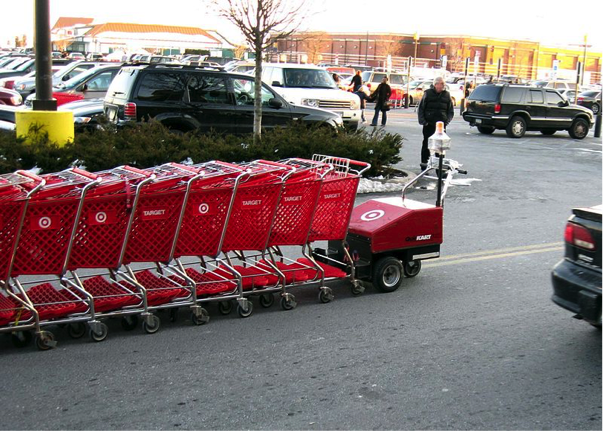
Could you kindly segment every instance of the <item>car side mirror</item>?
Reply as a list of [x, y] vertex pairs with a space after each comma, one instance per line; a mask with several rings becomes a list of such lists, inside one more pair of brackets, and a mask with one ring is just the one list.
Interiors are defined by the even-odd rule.
[[88, 90], [88, 86], [87, 84], [83, 84], [83, 85], [79, 87], [78, 91], [86, 91]]
[[62, 81], [68, 81], [71, 77], [68, 75], [66, 75], [62, 77]]
[[558, 106], [560, 107], [564, 107], [569, 106], [569, 101], [567, 100], [562, 101], [558, 102]]
[[268, 103], [270, 107], [277, 109], [283, 108], [282, 107], [283, 105], [281, 101], [277, 99], [273, 98], [271, 98]]
[[273, 81], [272, 84], [273, 87], [282, 87], [282, 85], [280, 81]]

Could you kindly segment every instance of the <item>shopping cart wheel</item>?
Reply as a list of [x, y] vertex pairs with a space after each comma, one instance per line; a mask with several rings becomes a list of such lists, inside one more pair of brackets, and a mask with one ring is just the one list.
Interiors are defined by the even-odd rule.
[[219, 312], [223, 315], [227, 315], [231, 313], [233, 308], [233, 303], [229, 300], [225, 301], [222, 301], [218, 302], [218, 304]]
[[89, 331], [89, 337], [90, 337], [92, 341], [98, 342], [102, 342], [103, 341], [107, 338], [108, 334], [108, 329], [107, 325], [101, 322], [96, 323], [93, 328], [92, 326]]
[[411, 261], [413, 260], [404, 262], [403, 266], [404, 270], [404, 275], [409, 278], [416, 277], [414, 276], [418, 275], [421, 270], [421, 260], [419, 260]]
[[274, 297], [272, 293], [267, 293], [260, 295], [259, 299], [260, 305], [264, 308], [268, 308], [272, 307], [275, 301]]
[[294, 296], [290, 294], [287, 295], [282, 297], [280, 303], [281, 306], [283, 310], [288, 311], [293, 309], [297, 307], [297, 303]]
[[149, 334], [153, 334], [157, 332], [159, 330], [160, 326], [160, 318], [155, 315], [152, 314], [143, 320], [142, 326], [145, 332]]
[[357, 296], [363, 293], [364, 293], [365, 289], [361, 282], [357, 280], [355, 280], [352, 282], [351, 291], [354, 296]]
[[320, 289], [318, 297], [320, 302], [323, 303], [327, 303], [331, 302], [334, 298], [334, 296], [331, 288], [327, 287], [325, 287]]
[[203, 308], [200, 308], [199, 310], [191, 312], [191, 319], [194, 325], [198, 325], [197, 326], [205, 324], [209, 322], [210, 318], [209, 314], [207, 310]]
[[40, 350], [44, 350], [42, 351], [48, 350], [56, 346], [56, 342], [54, 340], [54, 336], [52, 332], [48, 331], [42, 331], [36, 335], [35, 341], [36, 347]]
[[398, 289], [402, 282], [403, 266], [399, 259], [392, 256], [388, 256], [379, 260], [375, 266], [372, 280], [375, 289], [381, 292], [392, 292]]
[[14, 346], [18, 348], [22, 348], [27, 346], [32, 342], [33, 336], [31, 331], [18, 331], [11, 334], [11, 341]]
[[251, 301], [246, 300], [246, 301], [239, 303], [237, 310], [238, 313], [241, 318], [245, 318], [250, 317], [253, 311], [253, 305]]
[[127, 316], [123, 316], [121, 320], [121, 324], [122, 328], [126, 331], [130, 331], [135, 329], [138, 325], [139, 320], [137, 315], [125, 315]]
[[78, 322], [70, 324], [69, 324], [67, 328], [68, 334], [71, 338], [76, 339], [78, 339], [82, 337], [86, 334], [87, 329], [87, 325], [83, 322]]

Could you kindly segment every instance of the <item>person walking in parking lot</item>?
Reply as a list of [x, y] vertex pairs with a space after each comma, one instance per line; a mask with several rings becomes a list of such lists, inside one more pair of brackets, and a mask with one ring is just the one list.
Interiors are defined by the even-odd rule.
[[445, 88], [445, 83], [442, 77], [436, 77], [431, 88], [425, 91], [418, 108], [418, 121], [423, 127], [423, 139], [421, 153], [421, 171], [426, 168], [430, 155], [428, 147], [428, 140], [435, 132], [437, 122], [443, 121], [446, 127], [451, 122], [454, 116], [454, 109], [450, 93]]
[[366, 101], [368, 97], [363, 90], [362, 79], [360, 70], [358, 70], [351, 80], [352, 92], [357, 95], [360, 99], [361, 115], [361, 119], [362, 123], [366, 122], [364, 114], [364, 110], [366, 107]]
[[372, 101], [375, 101], [375, 114], [371, 123], [371, 126], [376, 126], [379, 118], [379, 112], [382, 112], [382, 118], [381, 125], [384, 126], [386, 125], [387, 117], [387, 112], [389, 109], [388, 101], [391, 96], [391, 88], [388, 83], [388, 78], [384, 77], [379, 85], [373, 94], [371, 98]]

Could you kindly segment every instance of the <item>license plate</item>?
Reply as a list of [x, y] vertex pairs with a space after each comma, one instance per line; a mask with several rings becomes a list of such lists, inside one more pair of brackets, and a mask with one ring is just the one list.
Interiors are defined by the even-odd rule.
[[481, 124], [482, 122], [482, 120], [480, 119], [476, 119], [475, 122], [477, 124]]

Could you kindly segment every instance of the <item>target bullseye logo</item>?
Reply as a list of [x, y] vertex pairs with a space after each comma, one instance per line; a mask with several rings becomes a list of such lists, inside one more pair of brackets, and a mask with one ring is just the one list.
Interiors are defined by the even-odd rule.
[[41, 217], [38, 223], [40, 228], [45, 229], [49, 228], [51, 226], [52, 222], [51, 218], [49, 217]]
[[107, 214], [104, 212], [98, 212], [95, 216], [95, 218], [96, 222], [101, 223], [101, 224], [106, 222], [107, 220]]
[[200, 214], [207, 214], [209, 211], [209, 206], [207, 203], [203, 203], [199, 205], [198, 209]]
[[385, 215], [385, 211], [381, 210], [372, 210], [365, 213], [361, 216], [361, 220], [366, 221], [373, 221], [378, 219], [384, 216]]

